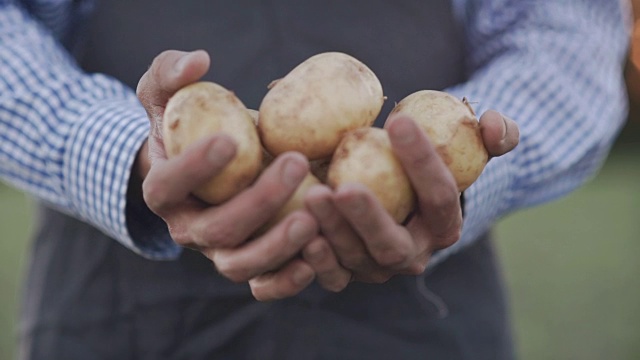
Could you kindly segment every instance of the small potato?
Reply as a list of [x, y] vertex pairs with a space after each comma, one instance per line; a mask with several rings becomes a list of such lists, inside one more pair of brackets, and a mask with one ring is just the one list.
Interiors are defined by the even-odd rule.
[[296, 67], [283, 78], [273, 83], [261, 104], [259, 110], [260, 116], [258, 126], [260, 137], [266, 149], [275, 156], [287, 151], [299, 151], [312, 160], [330, 157], [343, 134], [352, 129], [371, 126], [378, 115], [384, 102], [382, 86], [374, 73], [360, 61], [344, 53], [328, 52], [313, 56]]
[[217, 84], [210, 82], [198, 82], [185, 87], [178, 91], [169, 101], [165, 110], [163, 122], [163, 138], [167, 154], [170, 158], [179, 154], [190, 145], [208, 136], [218, 133], [223, 133], [231, 137], [236, 142], [237, 148], [236, 155], [221, 173], [193, 192], [197, 197], [211, 204], [219, 204], [232, 197], [248, 186], [259, 173], [262, 159], [262, 151], [256, 127], [249, 112], [241, 101], [232, 92]]
[[397, 104], [388, 116], [398, 113], [409, 115], [425, 131], [456, 180], [459, 191], [463, 191], [471, 185], [479, 176], [488, 162], [488, 154], [482, 139], [478, 121], [473, 110], [465, 99], [461, 100], [445, 92], [429, 90], [421, 90], [406, 97]]
[[304, 198], [308, 189], [312, 186], [321, 183], [313, 174], [309, 173], [302, 181], [294, 193], [280, 210], [265, 224], [257, 230], [254, 236], [258, 236], [263, 234], [291, 213], [297, 210], [305, 208]]
[[336, 150], [329, 165], [327, 182], [333, 189], [344, 183], [362, 183], [370, 189], [393, 218], [399, 223], [403, 222], [414, 207], [415, 203], [415, 194], [409, 180], [404, 171], [401, 164], [393, 152], [387, 132], [383, 129], [370, 127], [353, 130], [345, 135]]

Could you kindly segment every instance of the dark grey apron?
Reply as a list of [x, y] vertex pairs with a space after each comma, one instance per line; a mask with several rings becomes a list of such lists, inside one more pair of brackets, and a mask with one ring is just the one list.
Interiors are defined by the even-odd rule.
[[[513, 354], [503, 290], [490, 241], [485, 238], [440, 265], [426, 277], [397, 276], [384, 285], [351, 284], [344, 292], [333, 295], [314, 285], [295, 298], [267, 303], [255, 302], [246, 284], [234, 284], [217, 275], [207, 259], [187, 249], [177, 261], [156, 262], [143, 259], [90, 226], [43, 206], [35, 239], [22, 312], [20, 347], [22, 359], [333, 359], [511, 359]], [[448, 0], [354, 1], [222, 1], [114, 0], [101, 2], [86, 32], [80, 60], [86, 70], [109, 73], [133, 87], [158, 52], [171, 48], [189, 50], [205, 47], [212, 56], [212, 70], [207, 77], [234, 90], [249, 107], [257, 108], [269, 82], [281, 76], [304, 59], [316, 53], [331, 50], [348, 52], [365, 62], [379, 75], [389, 99], [382, 114], [387, 114], [393, 102], [420, 88], [439, 89], [463, 81], [463, 46]]]

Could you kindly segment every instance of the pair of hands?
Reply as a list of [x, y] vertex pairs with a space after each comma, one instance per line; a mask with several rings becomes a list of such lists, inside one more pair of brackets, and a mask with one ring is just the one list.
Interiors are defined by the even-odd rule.
[[[170, 50], [157, 56], [138, 84], [137, 94], [148, 114], [151, 124], [150, 136], [138, 155], [138, 172], [143, 180], [143, 198], [151, 210], [164, 219], [175, 242], [182, 246], [198, 250], [212, 261], [221, 274], [236, 282], [248, 282], [255, 298], [259, 300], [271, 300], [296, 295], [315, 280], [329, 291], [341, 291], [352, 281], [381, 283], [398, 274], [418, 274], [423, 272], [433, 251], [452, 245], [461, 236], [462, 216], [458, 192], [454, 179], [428, 139], [410, 118], [403, 116], [393, 118], [388, 128], [392, 145], [415, 189], [418, 201], [414, 216], [404, 225], [397, 224], [386, 212], [367, 188], [358, 184], [348, 184], [335, 189], [320, 185], [310, 188], [305, 199], [306, 209], [294, 212], [261, 236], [247, 241], [258, 228], [288, 200], [309, 170], [309, 162], [300, 154], [291, 152], [280, 155], [249, 188], [225, 203], [215, 206], [206, 205], [191, 195], [192, 190], [220, 172], [235, 154], [235, 143], [226, 135], [211, 136], [194, 145], [178, 157], [167, 159], [162, 140], [162, 117], [166, 103], [177, 90], [200, 79], [209, 70], [210, 58], [205, 51], [187, 53]], [[480, 118], [483, 139], [490, 156], [499, 156], [512, 150], [517, 144], [519, 135], [517, 124], [494, 111], [489, 111]]]

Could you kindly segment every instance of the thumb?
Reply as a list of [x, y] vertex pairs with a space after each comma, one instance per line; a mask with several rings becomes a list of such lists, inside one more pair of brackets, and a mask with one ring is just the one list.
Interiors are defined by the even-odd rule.
[[480, 125], [481, 133], [485, 147], [488, 152], [490, 157], [495, 157], [503, 155], [509, 152], [515, 148], [519, 141], [519, 129], [517, 123], [511, 119], [494, 110], [489, 110], [480, 117]]
[[137, 96], [146, 110], [152, 123], [157, 122], [161, 119], [166, 104], [170, 97], [183, 87], [197, 81], [209, 70], [210, 60], [208, 53], [203, 50], [198, 50], [191, 52], [186, 52], [174, 50], [167, 50], [158, 55], [153, 61], [147, 72], [141, 77], [136, 90]]

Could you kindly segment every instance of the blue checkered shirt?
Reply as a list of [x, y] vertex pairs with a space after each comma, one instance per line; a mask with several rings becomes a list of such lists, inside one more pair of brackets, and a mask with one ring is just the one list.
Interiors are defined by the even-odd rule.
[[[615, 0], [473, 0], [457, 0], [454, 7], [466, 38], [469, 81], [445, 90], [455, 95], [471, 99], [478, 114], [492, 107], [518, 121], [521, 133], [520, 145], [510, 154], [491, 160], [478, 181], [465, 192], [466, 204], [462, 239], [457, 244], [436, 254], [433, 259], [434, 264], [471, 243], [502, 217], [517, 209], [551, 201], [572, 191], [592, 177], [602, 164], [626, 117], [627, 105], [622, 76], [629, 31], [629, 5]], [[105, 75], [83, 73], [64, 49], [77, 20], [92, 11], [93, 1], [51, 0], [14, 1], [0, 0], [0, 178], [63, 211], [91, 224], [139, 254], [152, 259], [172, 259], [181, 252], [164, 229], [133, 238], [130, 231], [140, 220], [126, 217], [127, 189], [131, 168], [137, 152], [148, 134], [149, 122], [132, 89]]]

